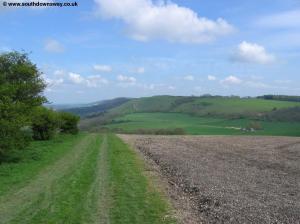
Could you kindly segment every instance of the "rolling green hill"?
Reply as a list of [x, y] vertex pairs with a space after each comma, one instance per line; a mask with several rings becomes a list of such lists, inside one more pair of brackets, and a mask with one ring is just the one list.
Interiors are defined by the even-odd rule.
[[[263, 126], [269, 129], [257, 133], [261, 134], [290, 135], [298, 135], [298, 131], [291, 133], [284, 134], [284, 130], [281, 132], [272, 131], [279, 127], [296, 129], [291, 123], [299, 121], [300, 113], [299, 114], [300, 102], [284, 101], [274, 100], [259, 98], [219, 97], [208, 96], [196, 97], [192, 96], [188, 97], [178, 96], [154, 96], [152, 97], [147, 97], [132, 99], [108, 110], [98, 116], [83, 119], [80, 126], [83, 130], [98, 130], [104, 128], [108, 128], [112, 130], [119, 130], [130, 132], [134, 132], [134, 130], [145, 128], [183, 128], [189, 134], [203, 134], [207, 133], [214, 134], [234, 134], [239, 133], [238, 129], [248, 127], [251, 121], [257, 121], [263, 122]], [[215, 125], [214, 130], [210, 128], [202, 126], [201, 131], [199, 127], [195, 129], [192, 124], [202, 123], [203, 118], [205, 122], [211, 119], [215, 122], [223, 122], [227, 123], [223, 125]], [[294, 114], [291, 121], [291, 116], [286, 116], [287, 113]], [[222, 126], [231, 127], [234, 122], [233, 128], [221, 128]], [[154, 113], [159, 113], [158, 119]], [[180, 117], [181, 115], [190, 117], [188, 118]], [[162, 116], [162, 112], [167, 114]], [[164, 126], [159, 124], [169, 124]], [[219, 131], [215, 131], [217, 126]], [[174, 114], [180, 114], [175, 116]]]
[[[170, 134], [174, 130], [174, 134], [183, 133], [191, 135], [262, 135], [285, 136], [300, 136], [300, 127], [299, 123], [291, 122], [284, 122], [276, 121], [272, 122], [268, 121], [259, 121], [263, 129], [250, 132], [252, 131], [242, 130], [249, 126], [253, 121], [249, 119], [227, 119], [207, 117], [198, 117], [180, 113], [132, 113], [116, 118], [110, 123], [103, 126], [115, 132], [126, 133], [151, 134]], [[173, 129], [183, 130], [180, 133]]]
[[130, 100], [129, 98], [114, 98], [116, 99], [109, 100], [105, 100], [93, 103], [93, 104], [80, 107], [60, 109], [64, 111], [73, 113], [82, 117], [89, 117], [96, 116], [112, 108], [117, 107]]

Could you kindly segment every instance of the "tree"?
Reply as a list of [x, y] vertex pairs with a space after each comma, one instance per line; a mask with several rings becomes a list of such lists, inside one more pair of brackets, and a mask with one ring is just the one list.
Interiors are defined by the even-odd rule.
[[28, 138], [25, 131], [21, 129], [30, 124], [31, 115], [34, 108], [46, 102], [46, 98], [42, 96], [42, 92], [46, 86], [37, 67], [29, 59], [27, 54], [15, 52], [0, 54], [0, 162], [4, 160], [9, 160], [10, 154], [15, 151], [24, 148], [28, 142]]
[[61, 112], [60, 115], [61, 121], [61, 125], [60, 127], [62, 132], [65, 133], [77, 134], [78, 132], [78, 128], [77, 126], [80, 119], [80, 117], [72, 114], [70, 113], [65, 112]]
[[34, 116], [32, 119], [32, 124], [33, 138], [36, 140], [48, 140], [52, 138], [59, 130], [59, 129], [61, 122], [60, 117], [58, 113], [50, 109], [41, 106], [41, 107], [36, 108], [35, 113], [34, 111]]

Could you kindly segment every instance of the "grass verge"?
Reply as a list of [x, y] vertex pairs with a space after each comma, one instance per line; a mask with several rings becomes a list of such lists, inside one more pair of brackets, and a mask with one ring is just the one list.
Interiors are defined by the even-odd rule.
[[160, 223], [175, 223], [175, 220], [170, 216], [168, 203], [162, 198], [160, 193], [151, 187], [147, 179], [143, 174], [144, 167], [142, 161], [138, 159], [136, 154], [124, 142], [114, 135], [108, 135], [108, 158], [110, 165], [110, 185], [112, 201], [112, 209], [110, 209], [110, 219], [111, 223], [124, 223], [122, 224], [147, 223], [151, 224]]
[[8, 192], [7, 191], [20, 188], [30, 181], [36, 175], [45, 167], [54, 162], [61, 157], [70, 150], [87, 135], [82, 133], [76, 136], [72, 135], [59, 135], [54, 139], [47, 141], [40, 141], [32, 142], [30, 146], [22, 152], [21, 156], [22, 160], [17, 163], [5, 163], [1, 164], [0, 169], [0, 196]]

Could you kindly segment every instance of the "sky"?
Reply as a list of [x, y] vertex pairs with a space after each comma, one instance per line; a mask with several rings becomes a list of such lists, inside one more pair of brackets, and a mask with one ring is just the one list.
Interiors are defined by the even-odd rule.
[[[171, 1], [141, 0], [77, 0], [78, 6], [68, 7], [49, 6], [45, 7], [13, 7], [3, 6], [4, 0], [0, 0], [0, 53], [14, 50], [28, 52], [30, 58], [38, 67], [48, 85], [44, 93], [50, 101], [57, 104], [76, 103], [85, 103], [118, 97], [138, 97], [158, 95], [201, 95], [205, 94], [222, 95], [256, 96], [266, 94], [277, 94], [300, 95], [300, 0], [253, 0], [249, 1], [231, 0], [175, 0]], [[71, 0], [57, 1], [53, 0], [40, 0], [40, 2], [57, 3], [71, 3], [76, 2]], [[30, 0], [6, 0], [5, 3], [20, 2], [33, 2]]]

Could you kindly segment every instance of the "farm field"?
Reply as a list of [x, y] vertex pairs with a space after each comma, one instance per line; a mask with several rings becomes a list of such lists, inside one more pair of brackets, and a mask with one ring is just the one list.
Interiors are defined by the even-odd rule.
[[150, 180], [144, 173], [144, 164], [134, 151], [127, 146], [124, 142], [114, 135], [86, 134], [81, 134], [77, 136], [64, 135], [47, 142], [38, 141], [31, 145], [31, 150], [25, 152], [24, 160], [18, 163], [5, 163], [0, 165], [0, 223], [31, 223], [130, 223], [175, 223], [175, 219], [170, 214], [171, 208], [160, 191], [153, 187]]
[[250, 136], [246, 137], [218, 136], [157, 136], [135, 135], [120, 135], [125, 141], [134, 146], [139, 151], [151, 162], [158, 167], [158, 172], [165, 178], [168, 183], [169, 194], [173, 201], [174, 206], [184, 214], [188, 214], [187, 210], [191, 210], [198, 219], [191, 219], [192, 215], [187, 215], [183, 218], [185, 223], [299, 223], [300, 217], [300, 196], [299, 192], [300, 186], [300, 138], [280, 137], [270, 137]]
[[112, 130], [120, 130], [126, 132], [135, 132], [139, 129], [167, 129], [182, 128], [187, 134], [198, 135], [263, 135], [286, 136], [300, 136], [300, 127], [299, 123], [283, 122], [274, 122], [260, 121], [260, 122], [264, 130], [258, 130], [254, 132], [244, 132], [238, 129], [244, 128], [252, 121], [248, 119], [228, 119], [205, 117], [197, 117], [179, 113], [133, 113], [114, 119], [114, 122], [105, 126], [106, 127]]

